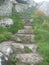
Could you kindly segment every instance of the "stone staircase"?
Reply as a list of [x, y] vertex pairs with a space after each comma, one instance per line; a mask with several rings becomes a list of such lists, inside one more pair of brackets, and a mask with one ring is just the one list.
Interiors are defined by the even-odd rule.
[[[25, 21], [24, 24], [24, 28], [20, 30], [18, 30], [18, 32], [14, 35], [12, 36], [12, 40], [16, 42], [17, 43], [13, 43], [12, 46], [15, 46], [13, 47], [17, 50], [15, 50], [16, 54], [16, 56], [19, 60], [21, 63], [20, 65], [36, 65], [34, 64], [38, 65], [43, 59], [39, 54], [37, 51], [38, 47], [39, 46], [35, 45], [35, 39], [34, 41], [35, 36], [33, 32], [32, 24], [33, 23], [29, 21]], [[19, 64], [18, 63], [18, 65], [19, 65]]]
[[25, 22], [24, 24], [24, 28], [20, 30], [14, 35], [13, 36], [12, 38], [15, 38], [13, 40], [17, 42], [20, 42], [23, 43], [21, 42], [25, 43], [29, 43], [30, 44], [35, 42], [34, 37], [36, 36], [33, 34], [32, 25], [31, 27], [32, 23], [30, 22]]
[[[39, 65], [40, 62], [42, 62], [43, 58], [41, 57], [41, 55], [39, 55], [39, 53], [37, 52], [37, 49], [40, 48], [35, 44], [35, 40], [34, 40], [35, 36], [33, 32], [33, 28], [32, 28], [32, 22], [29, 21], [24, 21], [24, 28], [20, 30], [18, 30], [18, 32], [15, 34], [12, 37], [11, 39], [12, 41], [5, 41], [5, 42], [2, 42], [2, 44], [0, 44], [0, 50], [2, 50], [2, 51], [4, 54], [7, 54], [7, 50], [6, 49], [11, 47], [16, 55], [16, 58], [18, 58], [19, 62], [16, 65]], [[10, 46], [10, 47], [9, 46]]]

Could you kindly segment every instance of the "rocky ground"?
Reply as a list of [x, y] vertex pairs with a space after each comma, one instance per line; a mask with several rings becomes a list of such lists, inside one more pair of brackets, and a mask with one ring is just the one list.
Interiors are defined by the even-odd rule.
[[[40, 63], [41, 61], [42, 63], [43, 58], [42, 58], [40, 54], [39, 56], [39, 52], [38, 54], [37, 49], [39, 48], [35, 43], [35, 39], [34, 41], [35, 36], [33, 32], [32, 23], [31, 21], [24, 21], [24, 28], [20, 30], [15, 34], [12, 36], [11, 41], [6, 41], [1, 43], [3, 44], [0, 44], [0, 50], [2, 50], [2, 51], [6, 56], [7, 54], [7, 48], [9, 47], [13, 49], [15, 53], [17, 58], [19, 59], [19, 63], [16, 65], [25, 65], [29, 64], [32, 65], [36, 64], [36, 65]], [[11, 49], [11, 54], [13, 52]]]

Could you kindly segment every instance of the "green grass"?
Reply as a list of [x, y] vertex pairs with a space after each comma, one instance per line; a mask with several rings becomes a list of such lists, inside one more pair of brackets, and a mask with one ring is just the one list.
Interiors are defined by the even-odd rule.
[[[39, 17], [38, 16], [36, 17], [35, 15], [33, 18], [34, 18], [34, 22], [33, 22], [33, 29], [34, 29], [34, 33], [35, 33], [35, 40], [37, 45], [39, 45], [40, 48], [38, 49], [38, 51], [44, 59], [44, 61], [38, 65], [49, 65], [49, 17], [48, 18], [44, 18], [43, 16]], [[43, 18], [42, 17], [43, 17]], [[44, 20], [45, 20], [45, 21]]]
[[27, 64], [25, 65], [32, 65], [29, 63]]
[[18, 58], [15, 57], [17, 56], [13, 54], [12, 56], [11, 54], [9, 61], [10, 61], [10, 65], [17, 65], [18, 61], [19, 62]]
[[26, 53], [30, 53], [32, 51], [29, 49], [30, 48], [26, 46], [25, 45], [24, 50]]
[[12, 33], [8, 32], [3, 32], [5, 33], [0, 33], [0, 42], [8, 40], [10, 40], [12, 36]]

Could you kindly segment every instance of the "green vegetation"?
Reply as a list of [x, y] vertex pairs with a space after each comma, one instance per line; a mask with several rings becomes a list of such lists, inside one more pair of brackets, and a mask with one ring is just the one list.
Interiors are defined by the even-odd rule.
[[[11, 38], [11, 35], [9, 33], [11, 33], [11, 34], [15, 34], [19, 29], [23, 28], [23, 21], [22, 21], [22, 15], [20, 13], [15, 12], [15, 9], [13, 8], [13, 10], [12, 10], [12, 15], [11, 16], [0, 16], [0, 19], [3, 19], [3, 18], [11, 18], [13, 20], [14, 23], [13, 26], [10, 27], [0, 27], [0, 41], [3, 41], [3, 40], [9, 40]], [[5, 32], [3, 33], [3, 32]], [[6, 34], [6, 33], [8, 33]], [[8, 35], [7, 35], [8, 34]]]
[[32, 51], [28, 48], [30, 47], [25, 46], [24, 49], [26, 53], [30, 53]]
[[0, 36], [0, 42], [4, 41], [9, 40], [11, 39], [12, 33], [8, 32], [3, 32], [5, 33], [1, 33]]
[[12, 55], [9, 60], [10, 60], [10, 65], [16, 65], [18, 62], [19, 61], [17, 57], [16, 59], [16, 55]]
[[9, 17], [12, 18], [13, 22], [14, 20], [14, 25], [10, 28], [9, 29], [10, 32], [15, 33], [20, 29], [24, 27], [23, 26], [22, 15], [21, 14], [16, 12], [14, 8], [14, 7], [13, 5], [13, 10], [11, 11], [13, 11], [11, 16]]
[[42, 16], [44, 15], [40, 16], [42, 15], [36, 15], [38, 16], [34, 15], [32, 16], [31, 16], [34, 20], [33, 22], [33, 26], [34, 32], [36, 36], [35, 37], [36, 44], [39, 45], [40, 48], [38, 49], [39, 53], [43, 56], [44, 60], [43, 62], [38, 65], [49, 65], [49, 17], [47, 16]]

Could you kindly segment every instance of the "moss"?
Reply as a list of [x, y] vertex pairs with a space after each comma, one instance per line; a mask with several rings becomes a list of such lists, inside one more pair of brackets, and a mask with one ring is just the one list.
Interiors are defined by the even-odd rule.
[[25, 45], [24, 50], [26, 53], [30, 53], [31, 51], [32, 50], [28, 47], [26, 46]]

